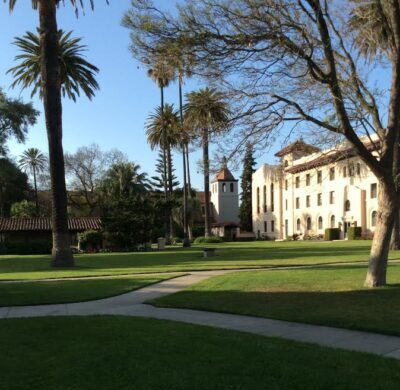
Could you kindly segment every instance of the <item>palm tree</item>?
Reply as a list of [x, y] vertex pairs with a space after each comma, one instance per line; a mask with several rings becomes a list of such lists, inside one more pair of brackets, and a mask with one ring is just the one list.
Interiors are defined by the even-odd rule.
[[[147, 139], [152, 149], [160, 147], [163, 152], [163, 156], [166, 152], [166, 167], [164, 167], [163, 179], [167, 181], [168, 192], [171, 197], [174, 185], [173, 168], [172, 153], [172, 149], [180, 144], [180, 127], [178, 115], [172, 104], [165, 104], [162, 111], [162, 107], [158, 107], [153, 114], [150, 115], [146, 124]], [[172, 238], [174, 235], [174, 227], [171, 209], [168, 216], [169, 224], [169, 233]]]
[[[148, 70], [148, 75], [156, 84], [160, 89], [160, 94], [161, 120], [164, 115], [164, 90], [170, 83], [175, 77], [174, 71], [164, 56], [160, 55], [152, 58], [150, 61], [147, 61], [150, 66]], [[167, 171], [167, 157], [166, 144], [167, 146], [166, 132], [163, 125], [161, 125], [162, 133], [162, 141], [163, 159], [164, 171]], [[165, 200], [168, 201], [169, 195], [168, 183], [167, 183], [165, 175], [164, 188], [164, 192]], [[166, 226], [168, 226], [168, 221], [170, 217], [166, 215]]]
[[41, 172], [45, 169], [47, 160], [44, 154], [40, 152], [40, 150], [36, 148], [29, 148], [24, 152], [19, 160], [19, 167], [26, 172], [31, 172], [33, 175], [34, 181], [35, 203], [37, 216], [39, 213], [38, 193], [37, 188], [37, 174]]
[[[80, 89], [91, 100], [99, 86], [94, 76], [100, 70], [84, 59], [82, 53], [87, 50], [86, 46], [81, 44], [81, 37], [71, 38], [72, 32], [65, 32], [59, 29], [59, 43], [61, 54], [61, 87], [62, 97], [66, 96], [75, 102], [80, 93]], [[14, 43], [22, 53], [14, 58], [20, 63], [7, 71], [14, 76], [14, 81], [11, 86], [14, 88], [20, 85], [23, 89], [32, 88], [31, 97], [33, 97], [38, 91], [42, 99], [43, 93], [41, 81], [41, 59], [40, 36], [28, 31], [22, 38], [16, 37]]]
[[211, 236], [210, 215], [210, 202], [209, 179], [209, 143], [210, 135], [219, 133], [226, 129], [229, 121], [230, 113], [223, 94], [215, 89], [211, 89], [207, 87], [198, 91], [187, 93], [186, 98], [187, 102], [184, 107], [185, 116], [185, 120], [191, 124], [195, 137], [199, 138], [202, 145], [203, 151], [204, 190], [205, 194], [205, 236]]
[[[42, 93], [49, 147], [49, 158], [52, 195], [52, 226], [53, 236], [52, 265], [58, 267], [69, 267], [74, 265], [74, 260], [70, 246], [68, 227], [67, 200], [63, 149], [62, 144], [62, 107], [61, 90], [62, 86], [61, 71], [61, 54], [59, 42], [59, 34], [57, 24], [57, 8], [62, 0], [31, 0], [32, 7], [38, 10], [40, 23], [40, 45], [41, 51], [40, 62]], [[76, 12], [84, 4], [84, 0], [69, 0]], [[14, 10], [17, 0], [8, 0], [10, 11]], [[88, 0], [92, 8], [95, 0]]]

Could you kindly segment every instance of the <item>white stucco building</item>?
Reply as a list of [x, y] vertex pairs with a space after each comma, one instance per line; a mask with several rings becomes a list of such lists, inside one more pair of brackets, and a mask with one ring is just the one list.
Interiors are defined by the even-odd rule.
[[[355, 153], [349, 145], [345, 143], [336, 148], [322, 151], [315, 147], [307, 144], [300, 140], [288, 146], [275, 155], [281, 159], [281, 164], [276, 166], [262, 165], [253, 175], [252, 185], [253, 199], [253, 230], [257, 237], [266, 236], [277, 239], [283, 239], [298, 234], [302, 237], [309, 235], [323, 235], [326, 228], [335, 227], [341, 229], [341, 238], [346, 238], [348, 226], [361, 226], [364, 235], [371, 235], [375, 228], [377, 216], [377, 202], [378, 186], [376, 177]], [[366, 146], [373, 150], [376, 146], [369, 141]]]

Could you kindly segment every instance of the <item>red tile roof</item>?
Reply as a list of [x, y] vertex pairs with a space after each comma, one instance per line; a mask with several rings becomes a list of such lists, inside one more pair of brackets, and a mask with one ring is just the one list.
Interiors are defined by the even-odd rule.
[[224, 167], [217, 173], [215, 180], [218, 181], [237, 181], [234, 177], [233, 175], [228, 168]]
[[[35, 231], [46, 231], [50, 232], [52, 230], [51, 225], [51, 218], [0, 218], [0, 233], [15, 232], [22, 231], [20, 232]], [[68, 227], [71, 232], [76, 232], [88, 230], [99, 230], [101, 227], [101, 219], [97, 217], [84, 217], [80, 218], [68, 218]]]
[[275, 156], [280, 157], [282, 157], [294, 151], [300, 151], [305, 152], [309, 154], [315, 153], [320, 151], [320, 149], [312, 145], [307, 144], [303, 141], [302, 140], [298, 140], [284, 148], [275, 154]]

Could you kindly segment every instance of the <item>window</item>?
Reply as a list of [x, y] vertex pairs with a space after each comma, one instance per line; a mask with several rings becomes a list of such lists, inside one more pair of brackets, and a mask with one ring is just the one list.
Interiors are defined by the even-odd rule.
[[300, 231], [301, 227], [301, 223], [300, 219], [297, 219], [296, 225], [297, 231]]
[[322, 193], [319, 193], [317, 196], [317, 205], [320, 206], [322, 205]]
[[203, 206], [201, 207], [202, 211], [202, 214], [204, 217], [205, 213], [205, 206]]
[[226, 191], [226, 183], [223, 183], [222, 186], [222, 192], [225, 193]]
[[285, 189], [287, 192], [288, 188], [288, 180], [285, 180]]
[[271, 195], [270, 193], [271, 210], [273, 213], [274, 209], [274, 186], [272, 183], [270, 189]]
[[307, 195], [306, 198], [306, 207], [310, 207], [310, 195]]
[[317, 183], [320, 184], [322, 183], [322, 171], [318, 171], [317, 174]]
[[264, 232], [267, 233], [267, 223], [268, 222], [264, 221]]
[[346, 200], [345, 203], [344, 208], [346, 213], [347, 212], [351, 210], [351, 205], [349, 200]]
[[323, 229], [323, 220], [321, 216], [318, 218], [318, 229], [321, 230]]
[[329, 202], [330, 204], [334, 204], [335, 202], [335, 191], [331, 191], [329, 195]]
[[371, 199], [376, 198], [377, 198], [377, 183], [372, 183], [370, 189], [370, 197]]
[[300, 178], [298, 175], [295, 180], [295, 187], [298, 188], [300, 187]]
[[234, 191], [234, 183], [230, 183], [230, 192], [233, 193]]
[[354, 164], [350, 164], [349, 167], [349, 176], [352, 177], [355, 175], [355, 171]]
[[330, 181], [336, 180], [335, 179], [335, 168], [333, 167], [331, 167], [329, 171], [329, 177]]
[[285, 210], [288, 210], [288, 201], [286, 198], [285, 203]]
[[266, 213], [267, 211], [267, 189], [266, 185], [264, 185], [263, 190], [263, 212]]
[[359, 163], [358, 162], [356, 166], [357, 168], [357, 175], [360, 176], [361, 172], [361, 164]]
[[377, 211], [373, 211], [371, 215], [371, 227], [376, 227], [377, 219]]
[[332, 215], [330, 221], [330, 226], [331, 228], [335, 228], [335, 217], [336, 216]]
[[275, 230], [274, 222], [272, 219], [271, 224], [271, 232], [274, 232]]
[[312, 224], [311, 217], [307, 217], [307, 218], [306, 222], [307, 230], [311, 230], [312, 228]]
[[343, 167], [343, 177], [346, 178], [347, 176], [347, 167]]
[[285, 168], [288, 167], [289, 164], [287, 160], [285, 160], [284, 164]]
[[311, 179], [310, 178], [310, 174], [307, 174], [306, 177], [306, 186], [310, 186]]
[[300, 199], [298, 196], [295, 201], [296, 205], [296, 209], [299, 209], [300, 207]]
[[261, 188], [257, 187], [257, 192], [256, 190], [257, 194], [256, 196], [257, 208], [257, 214], [261, 213], [260, 212], [260, 189]]

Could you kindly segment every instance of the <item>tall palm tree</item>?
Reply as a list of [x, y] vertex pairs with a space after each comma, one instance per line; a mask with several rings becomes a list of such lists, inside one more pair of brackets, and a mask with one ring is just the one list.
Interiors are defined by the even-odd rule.
[[194, 92], [187, 93], [186, 98], [187, 102], [184, 107], [185, 116], [185, 120], [189, 122], [194, 132], [194, 136], [198, 138], [202, 144], [203, 154], [204, 187], [205, 199], [205, 236], [211, 236], [210, 215], [210, 201], [209, 178], [209, 145], [210, 135], [216, 134], [225, 130], [229, 122], [230, 113], [226, 102], [222, 93], [216, 90], [207, 87]]
[[[39, 15], [40, 41], [41, 54], [40, 63], [42, 91], [49, 147], [49, 157], [52, 194], [52, 226], [53, 236], [52, 265], [58, 267], [69, 267], [74, 265], [74, 260], [70, 246], [68, 227], [67, 200], [64, 161], [62, 142], [62, 109], [61, 88], [62, 84], [61, 73], [61, 61], [57, 20], [57, 8], [62, 0], [30, 0], [33, 8], [38, 10]], [[84, 4], [84, 0], [69, 0], [76, 12]], [[17, 0], [8, 0], [10, 11], [14, 10]], [[95, 0], [87, 0], [92, 8]]]
[[35, 202], [37, 216], [39, 213], [38, 193], [37, 188], [37, 174], [43, 172], [46, 166], [47, 158], [39, 149], [35, 148], [30, 148], [24, 151], [19, 161], [19, 167], [26, 172], [31, 172], [33, 175], [34, 182]]
[[[174, 185], [173, 168], [172, 153], [172, 149], [180, 144], [180, 124], [178, 114], [172, 104], [165, 104], [163, 109], [159, 107], [150, 115], [146, 124], [147, 140], [153, 150], [156, 147], [160, 147], [163, 152], [163, 157], [166, 153], [166, 166], [164, 166], [164, 175], [162, 175], [167, 184], [168, 192], [171, 197]], [[171, 210], [169, 210], [168, 221], [169, 219], [169, 234], [172, 238], [174, 235], [174, 224]]]

